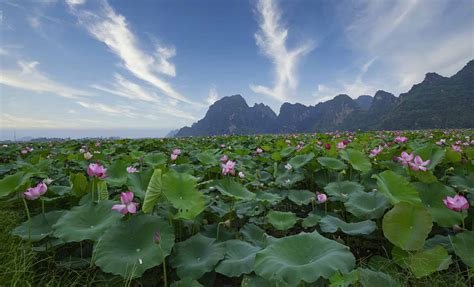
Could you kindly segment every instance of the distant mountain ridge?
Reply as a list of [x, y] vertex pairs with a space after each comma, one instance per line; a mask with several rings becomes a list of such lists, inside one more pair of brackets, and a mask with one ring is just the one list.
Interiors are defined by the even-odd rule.
[[424, 80], [420, 83], [415, 85], [407, 92], [397, 97], [390, 93], [380, 90], [376, 92], [374, 96], [363, 95], [355, 99], [343, 94], [339, 95], [328, 101], [309, 106], [297, 103], [283, 103], [277, 116], [269, 106], [262, 104], [256, 104], [251, 108], [240, 94], [222, 98], [210, 106], [204, 118], [195, 123], [190, 127], [184, 127], [177, 132], [175, 136], [203, 136], [233, 134], [291, 133], [323, 132], [334, 130], [380, 130], [442, 128], [474, 128], [474, 60], [471, 60], [457, 73], [451, 77], [444, 77], [434, 73], [427, 73]]

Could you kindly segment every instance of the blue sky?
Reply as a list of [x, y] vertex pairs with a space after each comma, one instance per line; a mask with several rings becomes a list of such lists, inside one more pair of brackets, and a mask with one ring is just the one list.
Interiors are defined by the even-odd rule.
[[208, 106], [220, 97], [236, 94], [242, 94], [251, 106], [254, 102], [269, 104], [277, 113], [282, 102], [299, 102], [313, 105], [343, 92], [354, 98], [363, 94], [373, 95], [380, 88], [398, 95], [423, 79], [425, 73], [433, 71], [449, 77], [474, 57], [474, 2], [469, 0], [357, 1], [298, 0], [292, 1], [260, 0], [201, 0], [158, 0], [121, 1], [117, 0], [44, 0], [26, 1], [0, 0], [0, 94], [2, 138], [10, 138], [13, 130], [25, 130], [22, 135], [35, 134], [70, 136], [77, 134], [86, 135], [88, 130], [104, 130], [103, 135], [131, 136], [129, 131], [137, 130], [136, 135], [163, 135], [168, 130], [188, 125], [204, 116]]

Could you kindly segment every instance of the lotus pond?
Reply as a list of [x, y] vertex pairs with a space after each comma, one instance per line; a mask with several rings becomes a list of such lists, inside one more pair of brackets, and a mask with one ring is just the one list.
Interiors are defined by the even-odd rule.
[[[78, 279], [67, 286], [264, 286], [470, 286], [474, 280], [474, 132], [470, 130], [427, 131], [238, 136], [130, 140], [72, 141], [44, 143], [13, 143], [1, 146], [0, 199], [3, 221], [14, 215], [19, 220], [8, 228], [2, 222], [2, 242], [19, 241], [13, 249], [1, 248], [0, 285], [45, 286], [44, 275], [54, 271], [56, 279], [78, 274]], [[18, 254], [31, 256], [27, 270], [19, 270]]]

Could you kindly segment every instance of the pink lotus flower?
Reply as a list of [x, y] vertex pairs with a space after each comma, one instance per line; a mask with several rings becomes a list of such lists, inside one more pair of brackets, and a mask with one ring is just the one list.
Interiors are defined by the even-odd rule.
[[326, 150], [330, 150], [331, 148], [331, 144], [328, 143], [324, 145]]
[[327, 195], [323, 193], [319, 193], [318, 191], [317, 195], [317, 199], [319, 203], [323, 203], [327, 201]]
[[469, 208], [469, 204], [467, 200], [463, 195], [458, 195], [458, 194], [453, 197], [447, 196], [443, 201], [446, 207], [454, 211], [460, 211], [465, 210]]
[[181, 154], [181, 150], [179, 149], [174, 149], [172, 152], [172, 154], [180, 156], [179, 155]]
[[404, 143], [408, 141], [408, 138], [406, 137], [401, 136], [397, 136], [394, 141], [398, 143]]
[[256, 150], [256, 153], [259, 154], [263, 153], [263, 150], [262, 149], [258, 147]]
[[238, 174], [239, 178], [244, 179], [245, 177], [245, 175], [241, 170]]
[[421, 170], [421, 171], [425, 171], [427, 170], [426, 166], [432, 162], [429, 160], [423, 161], [422, 158], [418, 155], [414, 158], [414, 162], [410, 162], [409, 164], [412, 170], [416, 171]]
[[462, 150], [460, 146], [458, 145], [452, 145], [452, 149], [456, 152], [460, 152], [458, 153], [462, 152]]
[[344, 149], [346, 145], [344, 142], [340, 142], [337, 144], [337, 148], [340, 149]]
[[37, 199], [43, 195], [47, 190], [47, 186], [45, 183], [41, 182], [39, 183], [38, 183], [36, 187], [31, 187], [26, 190], [28, 191], [23, 193], [23, 194], [25, 198], [29, 200], [33, 200]]
[[225, 148], [226, 147], [225, 144], [221, 144], [220, 146], [221, 148]]
[[122, 204], [117, 204], [113, 205], [112, 210], [120, 212], [123, 214], [131, 213], [133, 214], [137, 212], [137, 207], [138, 209], [139, 204], [135, 202], [133, 202], [134, 197], [134, 193], [132, 192], [122, 192], [120, 197], [121, 203]]
[[237, 164], [233, 161], [229, 160], [224, 164], [221, 165], [222, 169], [222, 174], [225, 175], [232, 174], [230, 175], [235, 175], [235, 164]]
[[170, 158], [172, 159], [170, 160], [174, 160], [173, 161], [177, 159], [178, 155], [176, 154], [171, 154]]
[[226, 163], [228, 160], [228, 156], [227, 155], [223, 155], [220, 159], [221, 163]]
[[378, 147], [370, 151], [370, 153], [369, 157], [375, 157], [383, 151], [383, 148], [380, 146], [378, 146]]
[[24, 149], [22, 151], [21, 149], [21, 154], [27, 154], [28, 152], [28, 150]]
[[405, 166], [409, 165], [411, 161], [412, 161], [414, 157], [413, 153], [409, 154], [407, 152], [403, 151], [401, 154], [401, 156], [396, 158], [403, 166]]
[[102, 179], [106, 178], [106, 173], [107, 169], [100, 165], [95, 163], [91, 163], [88, 168], [87, 170], [87, 174], [91, 177], [96, 177]]
[[138, 172], [138, 169], [132, 166], [127, 167], [126, 169], [128, 173], [134, 173]]

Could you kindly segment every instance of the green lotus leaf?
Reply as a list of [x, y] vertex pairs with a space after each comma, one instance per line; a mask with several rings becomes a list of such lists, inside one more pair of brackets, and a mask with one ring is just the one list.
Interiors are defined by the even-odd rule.
[[334, 273], [329, 279], [330, 283], [332, 283], [328, 286], [333, 287], [348, 287], [352, 286], [359, 281], [360, 273], [360, 269], [356, 269], [346, 274], [342, 274], [339, 272]]
[[451, 257], [446, 250], [441, 246], [436, 246], [435, 248], [427, 250], [422, 250], [417, 252], [409, 257], [407, 261], [408, 266], [417, 279], [419, 278], [427, 276], [435, 272], [447, 269], [452, 262]]
[[383, 286], [386, 287], [397, 287], [401, 286], [398, 282], [394, 280], [391, 276], [383, 272], [378, 271], [374, 271], [370, 269], [364, 268], [360, 268], [360, 282], [363, 287]]
[[255, 192], [256, 197], [254, 198], [258, 201], [263, 202], [267, 202], [273, 205], [280, 203], [281, 201], [285, 199], [285, 196], [284, 196], [280, 194], [259, 190]]
[[206, 151], [196, 155], [196, 157], [202, 165], [212, 165], [214, 166], [219, 164], [219, 162], [216, 155], [215, 155], [208, 151]]
[[444, 161], [448, 163], [457, 163], [461, 161], [462, 157], [461, 153], [455, 151], [451, 148], [448, 148], [445, 152], [445, 156]]
[[153, 174], [150, 180], [146, 191], [142, 209], [144, 213], [151, 213], [158, 200], [161, 195], [162, 183], [162, 173], [161, 169], [157, 169], [155, 170], [154, 170]]
[[307, 190], [290, 190], [288, 194], [288, 199], [300, 206], [309, 204], [313, 201], [314, 201], [316, 197], [315, 193], [311, 192]]
[[14, 174], [6, 176], [0, 180], [0, 198], [8, 195], [12, 193], [29, 178], [29, 175], [24, 173], [25, 172], [18, 172]]
[[230, 177], [226, 177], [226, 178], [216, 181], [216, 185], [215, 186], [218, 191], [224, 195], [237, 199], [242, 200], [250, 200], [255, 198], [256, 196], [255, 194], [249, 191], [243, 186]]
[[70, 177], [70, 182], [72, 194], [77, 197], [81, 197], [87, 193], [88, 191], [88, 181], [86, 177], [81, 173], [76, 173], [78, 174], [71, 174]]
[[127, 162], [126, 162], [122, 160], [115, 160], [111, 165], [107, 167], [107, 178], [105, 179], [110, 185], [115, 186], [121, 186], [125, 184], [127, 180], [127, 177], [128, 173], [126, 169], [128, 166]]
[[320, 220], [319, 223], [322, 231], [328, 233], [336, 233], [339, 229], [343, 232], [350, 235], [366, 235], [371, 234], [377, 227], [374, 221], [368, 220], [363, 221], [359, 222], [352, 222], [348, 223], [336, 217], [329, 215], [327, 215]]
[[364, 192], [364, 187], [358, 183], [357, 182], [349, 181], [338, 181], [336, 182], [332, 182], [328, 184], [324, 187], [324, 191], [328, 194], [331, 199], [335, 201], [339, 201], [344, 202], [348, 200], [350, 195], [353, 193], [360, 192]]
[[466, 230], [457, 234], [453, 237], [451, 237], [454, 250], [456, 255], [460, 257], [463, 262], [470, 267], [474, 269], [474, 231]]
[[135, 195], [136, 196], [142, 199], [144, 198], [151, 178], [154, 171], [153, 169], [148, 169], [135, 173], [128, 174], [128, 178], [126, 184], [130, 191], [133, 191]]
[[433, 225], [431, 216], [429, 212], [426, 208], [412, 205], [405, 202], [400, 202], [393, 207], [390, 211], [385, 214], [382, 226], [384, 235], [390, 242], [404, 250], [418, 250], [422, 248], [426, 238], [431, 230]]
[[413, 151], [415, 155], [419, 155], [423, 160], [429, 160], [431, 161], [428, 167], [431, 170], [435, 168], [439, 163], [441, 163], [445, 155], [445, 151], [441, 148], [432, 143], [427, 143], [421, 147], [416, 149]]
[[298, 155], [290, 159], [288, 162], [292, 167], [293, 169], [297, 169], [302, 167], [308, 163], [313, 159], [315, 155], [311, 152], [312, 153], [306, 154]]
[[66, 242], [79, 242], [85, 240], [97, 241], [104, 233], [108, 229], [119, 221], [124, 216], [120, 213], [111, 209], [115, 202], [111, 201], [102, 201], [99, 203], [90, 203], [72, 208], [71, 210], [66, 212], [56, 223], [53, 227], [54, 232], [54, 236], [59, 238]]
[[52, 191], [54, 193], [60, 196], [62, 196], [66, 194], [70, 194], [71, 192], [71, 187], [69, 186], [49, 186], [48, 189]]
[[[139, 215], [133, 215], [128, 221], [123, 221], [108, 228], [99, 241], [95, 243], [94, 248], [95, 264], [100, 267], [102, 271], [122, 276], [124, 278], [133, 278], [140, 277], [145, 271], [162, 263], [164, 257], [170, 254], [173, 247], [175, 238], [172, 226], [167, 221], [155, 216], [143, 214]], [[161, 251], [158, 245], [153, 239], [155, 232], [159, 232], [161, 236], [160, 244]]]
[[328, 157], [319, 157], [317, 159], [320, 164], [325, 167], [334, 170], [343, 170], [347, 168], [347, 165], [342, 161], [336, 158]]
[[[51, 211], [44, 214], [39, 214], [31, 218], [31, 242], [39, 241], [50, 235], [53, 231], [52, 227], [64, 213], [64, 210], [54, 210], [56, 211]], [[12, 230], [12, 234], [18, 236], [24, 240], [29, 240], [29, 228], [30, 224], [28, 220]]]
[[384, 195], [378, 192], [356, 192], [350, 194], [349, 199], [344, 203], [346, 210], [355, 216], [362, 219], [376, 219], [382, 217], [386, 209], [390, 208], [390, 204], [388, 198]]
[[266, 238], [265, 231], [256, 225], [248, 223], [247, 223], [240, 229], [240, 233], [241, 233], [244, 240], [249, 242], [256, 246], [263, 247], [266, 245]]
[[426, 240], [424, 245], [424, 249], [432, 249], [438, 245], [444, 247], [449, 253], [453, 253], [454, 251], [453, 245], [451, 240], [449, 236], [445, 236], [441, 235], [438, 234]]
[[382, 192], [389, 198], [391, 203], [394, 205], [400, 202], [407, 202], [417, 206], [421, 206], [421, 200], [417, 190], [410, 184], [406, 178], [401, 175], [395, 173], [392, 171], [388, 170], [381, 173], [371, 176], [377, 180], [378, 189]]
[[260, 276], [268, 280], [276, 280], [285, 282], [293, 286], [303, 281], [310, 283], [314, 282], [321, 277], [326, 278], [330, 278], [337, 270], [346, 273], [352, 270], [355, 264], [355, 258], [348, 247], [337, 242], [326, 238], [316, 232], [308, 233], [303, 233], [272, 240], [270, 244], [264, 249], [257, 253], [255, 261], [255, 273]]
[[196, 185], [197, 179], [191, 175], [170, 170], [162, 176], [162, 191], [168, 200], [178, 211], [175, 218], [189, 219], [192, 220], [205, 209], [206, 198], [201, 192], [197, 190]]
[[460, 189], [464, 189], [469, 191], [474, 194], [474, 173], [471, 173], [464, 177], [460, 176], [453, 176], [449, 178], [449, 181], [450, 185], [456, 188]]
[[290, 287], [290, 285], [280, 281], [271, 281], [255, 275], [245, 275], [243, 278], [240, 286], [243, 287], [272, 287], [276, 286], [281, 287]]
[[230, 240], [225, 242], [226, 250], [225, 256], [223, 260], [216, 266], [215, 271], [228, 277], [238, 277], [244, 274], [252, 273], [256, 254], [261, 248], [253, 245], [247, 242], [238, 240]]
[[296, 224], [298, 220], [297, 216], [293, 213], [291, 212], [287, 212], [277, 211], [271, 210], [267, 215], [266, 217], [269, 223], [278, 230], [287, 230], [291, 228]]
[[160, 153], [153, 153], [149, 154], [144, 157], [144, 161], [154, 169], [158, 168], [157, 167], [166, 163], [168, 158], [164, 153], [158, 152]]
[[283, 187], [288, 188], [301, 181], [305, 179], [304, 175], [300, 173], [295, 173], [291, 171], [288, 171], [280, 175], [275, 179], [275, 183], [279, 186]]
[[353, 149], [347, 149], [339, 151], [341, 158], [349, 162], [354, 169], [359, 171], [364, 172], [370, 171], [372, 166], [371, 165], [370, 161], [366, 155], [360, 151]]
[[209, 238], [199, 233], [184, 241], [176, 244], [176, 254], [172, 259], [171, 264], [177, 269], [177, 273], [180, 278], [185, 278], [198, 279], [208, 272], [212, 271], [217, 263], [225, 256], [226, 249], [224, 243], [216, 243], [215, 239]]
[[189, 278], [186, 278], [181, 280], [173, 282], [171, 285], [171, 287], [201, 287], [204, 286], [197, 281]]
[[317, 225], [323, 216], [322, 213], [317, 210], [313, 210], [313, 211], [309, 213], [307, 217], [303, 219], [302, 224], [303, 227], [306, 228], [313, 227]]
[[444, 185], [439, 182], [429, 184], [419, 183], [415, 183], [414, 185], [418, 190], [423, 204], [428, 210], [433, 218], [433, 221], [437, 223], [440, 226], [449, 228], [456, 224], [460, 225], [462, 222], [462, 220], [468, 215], [463, 213], [454, 211], [447, 208], [444, 204], [443, 200], [448, 196], [454, 196], [456, 193], [451, 189]]

